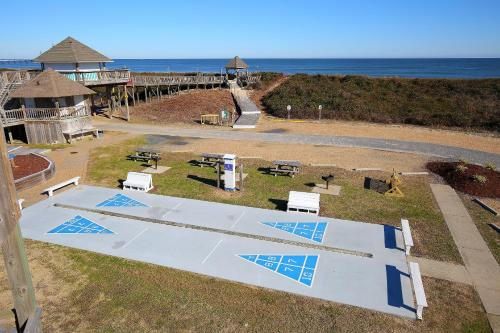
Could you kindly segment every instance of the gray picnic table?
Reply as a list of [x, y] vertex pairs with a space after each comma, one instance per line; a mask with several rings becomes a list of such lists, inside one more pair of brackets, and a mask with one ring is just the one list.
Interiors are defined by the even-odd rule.
[[295, 160], [275, 160], [277, 161], [272, 161], [276, 168], [271, 168], [270, 173], [275, 175], [276, 176], [279, 174], [287, 174], [291, 176], [293, 178], [295, 174], [298, 174], [301, 166], [302, 165], [299, 161]]
[[224, 154], [218, 153], [205, 153], [201, 154], [201, 160], [197, 162], [202, 168], [204, 164], [205, 165], [206, 165], [214, 167], [223, 161]]
[[155, 168], [159, 167], [158, 166], [158, 161], [161, 160], [161, 152], [159, 149], [150, 147], [140, 147], [135, 150], [135, 154], [134, 155], [130, 155], [129, 158], [135, 161], [140, 160], [144, 161], [149, 164], [150, 160], [155, 162]]

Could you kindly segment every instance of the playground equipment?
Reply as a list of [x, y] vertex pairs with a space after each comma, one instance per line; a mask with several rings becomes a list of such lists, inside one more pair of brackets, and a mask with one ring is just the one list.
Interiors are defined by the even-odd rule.
[[393, 170], [391, 177], [386, 179], [385, 182], [389, 187], [389, 189], [383, 194], [386, 196], [400, 197], [404, 197], [404, 193], [399, 189], [399, 185], [403, 184], [399, 174], [399, 173]]

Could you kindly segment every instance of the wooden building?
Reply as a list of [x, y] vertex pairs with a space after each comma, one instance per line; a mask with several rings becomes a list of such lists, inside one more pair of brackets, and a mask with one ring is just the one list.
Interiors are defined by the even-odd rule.
[[77, 82], [73, 81], [53, 70], [49, 69], [44, 71], [12, 92], [10, 97], [18, 100], [20, 108], [8, 110], [2, 110], [2, 117], [11, 141], [12, 137], [10, 127], [17, 126], [24, 126], [27, 143], [56, 143], [65, 142], [67, 138], [78, 133], [83, 134], [96, 131], [92, 126], [90, 116], [90, 104], [89, 97], [96, 92]]

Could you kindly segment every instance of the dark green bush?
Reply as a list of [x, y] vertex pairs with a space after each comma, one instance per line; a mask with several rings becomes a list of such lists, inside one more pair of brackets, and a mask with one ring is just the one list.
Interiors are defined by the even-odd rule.
[[286, 105], [292, 105], [292, 118], [311, 119], [318, 117], [318, 104], [323, 105], [322, 118], [367, 121], [383, 123], [401, 123], [428, 126], [474, 128], [498, 131], [500, 127], [500, 79], [453, 80], [449, 79], [413, 79], [391, 78], [372, 78], [360, 76], [337, 76], [296, 74], [292, 76], [283, 84], [264, 97], [263, 103], [268, 113], [278, 117], [287, 117]]

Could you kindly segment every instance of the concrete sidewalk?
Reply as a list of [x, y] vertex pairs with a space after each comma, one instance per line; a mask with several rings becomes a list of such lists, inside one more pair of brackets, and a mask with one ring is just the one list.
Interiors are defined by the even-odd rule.
[[431, 184], [431, 189], [442, 212], [449, 229], [462, 257], [473, 284], [480, 298], [487, 313], [492, 328], [494, 332], [500, 332], [500, 268], [469, 214], [458, 195], [450, 186], [437, 184]]

